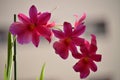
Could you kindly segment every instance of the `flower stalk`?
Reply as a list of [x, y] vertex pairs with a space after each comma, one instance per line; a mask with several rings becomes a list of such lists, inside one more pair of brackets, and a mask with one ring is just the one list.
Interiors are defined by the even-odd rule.
[[[17, 80], [17, 66], [16, 53], [16, 39], [14, 35], [13, 39], [14, 37], [14, 54], [13, 58], [14, 62], [14, 80]], [[14, 14], [14, 22], [16, 22], [16, 14]]]

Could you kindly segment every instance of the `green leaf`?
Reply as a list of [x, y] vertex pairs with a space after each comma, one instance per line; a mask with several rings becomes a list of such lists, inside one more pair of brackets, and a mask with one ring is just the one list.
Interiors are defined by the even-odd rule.
[[38, 80], [38, 77], [35, 79]]
[[4, 73], [4, 80], [8, 80], [7, 73], [7, 69], [5, 64]]
[[13, 37], [11, 33], [9, 31], [8, 36], [8, 52], [7, 56], [8, 54], [7, 59], [7, 69], [6, 73], [7, 73], [8, 80], [11, 80], [12, 71], [13, 57]]
[[40, 79], [38, 80], [44, 80], [44, 73], [45, 65], [44, 63], [41, 70]]

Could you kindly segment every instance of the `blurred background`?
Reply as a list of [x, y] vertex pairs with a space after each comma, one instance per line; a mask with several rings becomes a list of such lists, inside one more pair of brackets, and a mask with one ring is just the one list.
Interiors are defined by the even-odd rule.
[[[120, 42], [120, 0], [0, 0], [0, 80], [3, 80], [3, 77], [4, 67], [7, 60], [7, 35], [9, 28], [9, 27], [13, 21], [13, 15], [16, 14], [20, 13], [20, 12], [25, 14], [28, 15], [28, 11], [31, 5], [35, 5], [38, 9], [38, 10], [43, 12], [46, 11], [50, 11], [52, 14], [51, 21], [55, 21], [56, 23], [61, 24], [65, 21], [67, 21], [73, 23], [75, 22], [75, 17], [72, 15], [77, 14], [80, 16], [85, 12], [87, 15], [87, 19], [86, 17], [85, 23], [87, 27], [84, 37], [90, 40], [90, 34], [92, 33], [96, 34], [98, 43], [98, 49], [97, 53], [103, 54], [102, 55], [102, 62], [98, 63], [97, 62], [98, 70], [98, 71], [94, 73], [92, 71], [89, 77], [84, 80], [119, 80], [120, 78], [120, 46], [119, 48]], [[36, 48], [31, 44], [25, 45], [21, 45], [17, 44], [17, 62], [18, 80], [34, 80], [39, 76], [41, 68], [44, 63], [46, 63], [45, 72], [45, 80], [80, 80], [79, 77], [79, 73], [74, 72], [72, 68], [73, 66], [78, 60], [73, 59], [70, 54], [69, 59], [65, 60], [61, 59], [58, 55], [56, 55], [52, 47], [52, 45], [53, 41], [49, 46], [49, 44], [46, 40], [42, 39], [40, 43], [38, 48]], [[54, 37], [53, 40], [55, 40]]]

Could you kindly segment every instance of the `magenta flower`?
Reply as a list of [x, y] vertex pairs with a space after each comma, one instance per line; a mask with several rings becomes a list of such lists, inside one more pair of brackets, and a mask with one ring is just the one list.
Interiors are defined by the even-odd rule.
[[78, 59], [80, 59], [73, 67], [73, 68], [76, 72], [80, 72], [80, 78], [85, 78], [89, 75], [90, 71], [90, 69], [94, 72], [98, 71], [97, 70], [97, 67], [95, 63], [94, 62], [94, 61], [99, 62], [101, 61], [101, 57], [103, 57], [99, 54], [96, 54], [97, 49], [96, 40], [96, 36], [94, 35], [90, 35], [92, 36], [91, 43], [90, 45], [88, 41], [85, 41], [84, 45], [81, 46], [80, 49], [82, 53], [79, 57]]
[[53, 44], [53, 48], [55, 49], [56, 54], [58, 54], [61, 58], [66, 59], [67, 58], [69, 53], [68, 54], [69, 50], [73, 53], [73, 55], [72, 53], [73, 57], [75, 52], [76, 54], [77, 50], [76, 46], [79, 46], [82, 42], [83, 44], [84, 39], [79, 37], [81, 35], [81, 33], [82, 35], [85, 30], [85, 25], [80, 25], [73, 29], [71, 24], [67, 22], [64, 22], [63, 27], [64, 25], [63, 29], [64, 28], [63, 30], [65, 31], [57, 30], [53, 30], [53, 32], [55, 36], [56, 37], [60, 40], [58, 41], [57, 41]]
[[18, 14], [18, 19], [21, 21], [12, 23], [9, 30], [12, 34], [17, 36], [17, 39], [18, 43], [22, 44], [26, 44], [32, 41], [33, 44], [37, 47], [38, 47], [40, 40], [40, 36], [42, 36], [46, 38], [50, 43], [51, 41], [51, 32], [50, 28], [55, 25], [53, 24], [55, 23], [51, 23], [49, 24], [48, 22], [51, 16], [51, 13], [47, 12], [43, 12], [43, 13], [37, 11], [36, 7], [35, 7], [33, 4], [29, 10], [29, 17], [25, 16], [27, 15], [21, 14], [23, 13]]

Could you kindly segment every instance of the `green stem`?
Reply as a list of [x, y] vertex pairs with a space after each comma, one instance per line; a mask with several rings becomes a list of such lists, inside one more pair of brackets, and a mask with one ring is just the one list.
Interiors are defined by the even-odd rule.
[[[13, 58], [14, 62], [14, 80], [17, 80], [17, 67], [16, 54], [16, 39], [15, 39], [14, 40], [14, 54]], [[14, 14], [14, 22], [16, 22], [16, 14]], [[14, 37], [15, 38], [15, 35]]]
[[12, 42], [13, 37], [9, 31], [8, 36], [8, 51], [7, 64], [7, 68], [6, 72], [7, 80], [11, 80], [12, 71], [13, 57], [13, 50], [12, 46], [13, 44], [13, 40]]

